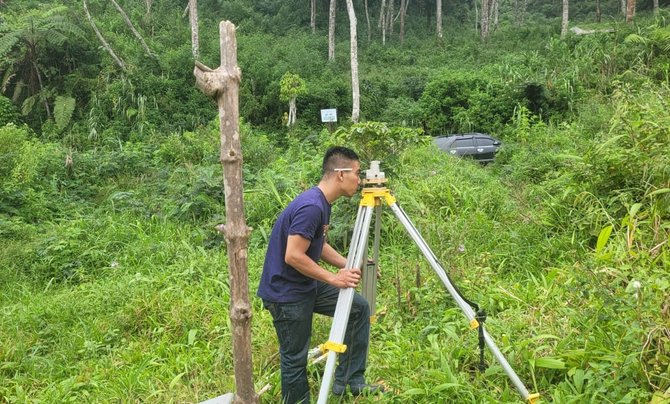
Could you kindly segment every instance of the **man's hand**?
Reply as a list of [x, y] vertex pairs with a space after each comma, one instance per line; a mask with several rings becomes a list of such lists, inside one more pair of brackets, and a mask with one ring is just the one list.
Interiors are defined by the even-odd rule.
[[344, 268], [339, 270], [338, 274], [334, 274], [334, 277], [330, 284], [339, 288], [350, 288], [358, 286], [361, 276], [360, 270], [356, 268], [348, 269]]

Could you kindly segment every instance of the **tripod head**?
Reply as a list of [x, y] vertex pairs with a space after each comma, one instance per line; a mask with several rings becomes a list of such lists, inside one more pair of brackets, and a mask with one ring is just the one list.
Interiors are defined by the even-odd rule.
[[371, 188], [374, 187], [383, 187], [387, 182], [384, 172], [380, 171], [379, 167], [380, 165], [380, 161], [375, 160], [370, 162], [370, 168], [367, 170], [365, 170], [366, 174], [364, 179], [362, 181], [362, 186]]

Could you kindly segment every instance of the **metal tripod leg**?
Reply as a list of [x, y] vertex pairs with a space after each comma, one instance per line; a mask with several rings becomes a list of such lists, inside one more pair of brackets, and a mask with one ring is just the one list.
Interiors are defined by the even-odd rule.
[[379, 268], [379, 253], [381, 222], [381, 201], [378, 197], [375, 201], [374, 214], [375, 219], [374, 228], [373, 254], [370, 262], [366, 249], [366, 254], [364, 255], [361, 282], [361, 294], [367, 301], [369, 305], [371, 315], [370, 320], [373, 324], [376, 320], [376, 297], [377, 279]]
[[[390, 203], [390, 207], [421, 251], [458, 305], [464, 313], [468, 320], [476, 327], [478, 326], [474, 311], [461, 297], [449, 279], [445, 271], [425, 241], [416, 229], [403, 210], [395, 203]], [[483, 330], [485, 342], [491, 351], [515, 386], [521, 396], [526, 400], [532, 403], [540, 396], [536, 393], [531, 395], [498, 348], [486, 330]]]
[[[346, 347], [342, 345], [344, 338], [355, 291], [354, 287], [340, 290], [331, 328], [329, 340], [324, 346], [329, 351], [319, 394], [318, 403], [322, 404], [326, 404], [332, 383], [333, 376], [338, 352], [343, 352]], [[350, 249], [347, 259], [346, 268], [360, 268], [362, 264], [364, 254], [367, 248], [367, 241], [373, 210], [373, 206], [365, 206], [361, 204], [358, 211], [356, 222], [354, 227]]]

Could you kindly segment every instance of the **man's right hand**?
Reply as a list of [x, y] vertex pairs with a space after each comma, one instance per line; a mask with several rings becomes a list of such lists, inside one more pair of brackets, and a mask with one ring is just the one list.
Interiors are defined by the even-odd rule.
[[361, 277], [361, 272], [358, 268], [354, 268], [350, 269], [343, 268], [339, 270], [339, 271], [334, 277], [333, 281], [330, 283], [334, 286], [340, 288], [348, 288], [357, 287], [360, 281]]

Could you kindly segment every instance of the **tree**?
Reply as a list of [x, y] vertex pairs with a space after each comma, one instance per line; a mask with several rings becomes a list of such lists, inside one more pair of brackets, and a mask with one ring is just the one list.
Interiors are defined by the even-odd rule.
[[569, 22], [569, 0], [563, 0], [562, 16], [562, 20], [561, 37], [563, 38], [567, 35]]
[[24, 115], [28, 115], [37, 103], [43, 105], [48, 118], [52, 118], [49, 102], [55, 95], [49, 85], [50, 76], [58, 77], [60, 73], [58, 66], [60, 61], [53, 59], [54, 55], [62, 55], [61, 50], [74, 40], [82, 40], [85, 36], [80, 27], [73, 23], [65, 15], [68, 10], [66, 6], [48, 6], [30, 10], [14, 19], [8, 18], [4, 21], [0, 20], [0, 72], [2, 76], [1, 89], [3, 93], [12, 93], [11, 97], [14, 102], [22, 105], [22, 111]]
[[368, 7], [368, 1], [366, 0], [364, 0], [364, 5], [366, 17], [367, 25], [367, 36], [368, 44], [371, 40], [371, 27], [369, 14]]
[[146, 43], [144, 39], [137, 30], [132, 22], [128, 16], [125, 12], [115, 0], [111, 0], [113, 4], [117, 10], [121, 15], [127, 25], [141, 44], [144, 50], [146, 55], [153, 58], [158, 58], [150, 49]]
[[382, 43], [385, 44], [386, 42], [386, 35], [387, 21], [386, 0], [381, 0], [380, 12], [379, 17], [378, 26], [382, 31]]
[[335, 26], [336, 20], [335, 22], [336, 12], [336, 0], [330, 0], [329, 15], [329, 21], [328, 44], [328, 61], [335, 61]]
[[626, 21], [627, 23], [631, 23], [635, 14], [636, 4], [636, 0], [629, 0], [627, 1], [626, 14]]
[[436, 30], [438, 40], [443, 38], [442, 14], [442, 0], [437, 0], [436, 3]]
[[399, 36], [401, 46], [404, 43], [405, 27], [406, 3], [406, 0], [401, 0], [400, 7], [400, 31]]
[[310, 24], [311, 30], [312, 28], [312, 33], [315, 34], [316, 32], [316, 0], [311, 0]]
[[654, 15], [658, 15], [659, 11], [659, 0], [653, 0], [653, 9]]
[[347, 0], [347, 8], [350, 25], [350, 58], [351, 66], [352, 88], [352, 114], [351, 118], [352, 122], [356, 123], [359, 121], [360, 109], [360, 96], [358, 70], [357, 47], [357, 25], [355, 13], [352, 0]]
[[122, 59], [118, 57], [97, 27], [89, 11], [87, 2], [86, 0], [82, 0], [84, 10], [90, 25], [94, 31], [96, 35], [100, 41], [103, 47], [121, 69], [125, 71], [126, 69], [126, 64]]
[[480, 36], [483, 42], [488, 38], [489, 34], [490, 18], [491, 0], [482, 0], [481, 17], [481, 27]]
[[286, 72], [282, 77], [280, 81], [280, 100], [289, 102], [289, 111], [287, 123], [289, 127], [295, 124], [297, 116], [296, 105], [296, 101], [297, 97], [307, 93], [306, 85], [304, 80], [299, 75]]
[[199, 24], [197, 8], [197, 0], [189, 0], [189, 18], [191, 29], [192, 52], [194, 59], [199, 59]]

